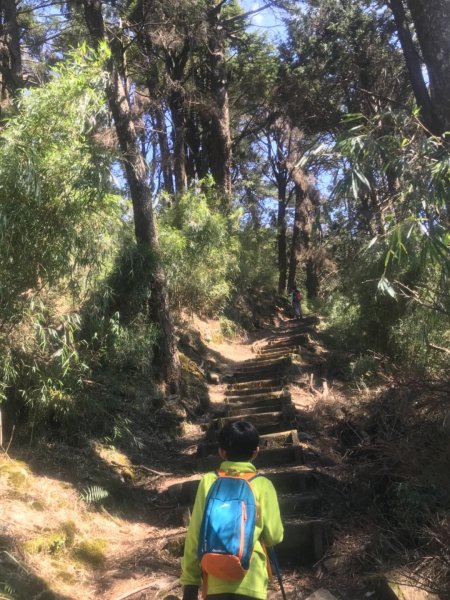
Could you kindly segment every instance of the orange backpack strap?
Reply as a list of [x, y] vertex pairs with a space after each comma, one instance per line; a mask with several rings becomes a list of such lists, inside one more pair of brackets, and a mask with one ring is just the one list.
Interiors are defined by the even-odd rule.
[[247, 481], [249, 481], [253, 479], [254, 478], [259, 476], [257, 473], [253, 472], [240, 472], [236, 474], [231, 473], [226, 471], [218, 470], [216, 473], [218, 477], [223, 477], [236, 478], [243, 479]]

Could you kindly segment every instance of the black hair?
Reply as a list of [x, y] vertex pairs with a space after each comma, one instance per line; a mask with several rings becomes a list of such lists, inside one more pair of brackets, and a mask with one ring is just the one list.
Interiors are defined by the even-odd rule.
[[224, 426], [219, 435], [219, 447], [225, 450], [227, 459], [233, 461], [249, 461], [259, 444], [259, 434], [255, 427], [250, 423], [246, 421], [237, 421], [228, 423]]

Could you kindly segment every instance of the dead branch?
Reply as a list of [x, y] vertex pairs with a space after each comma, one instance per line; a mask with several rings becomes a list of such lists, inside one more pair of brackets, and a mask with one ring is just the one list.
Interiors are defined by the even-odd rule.
[[[152, 469], [143, 465], [131, 465], [131, 468], [137, 470], [141, 470], [152, 474], [155, 475], [163, 477], [167, 477], [171, 474], [164, 472], [158, 471], [154, 469]], [[121, 464], [111, 460], [111, 464], [116, 467], [123, 468], [127, 468], [127, 465]]]
[[445, 353], [450, 354], [450, 349], [448, 348], [443, 347], [430, 343], [428, 343], [428, 347]]

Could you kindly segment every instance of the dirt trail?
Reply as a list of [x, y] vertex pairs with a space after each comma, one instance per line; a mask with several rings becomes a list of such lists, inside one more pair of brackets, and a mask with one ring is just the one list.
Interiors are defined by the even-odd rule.
[[[3, 579], [16, 581], [17, 600], [161, 600], [170, 594], [180, 598], [181, 590], [178, 583], [183, 542], [189, 511], [201, 473], [217, 466], [217, 431], [227, 420], [246, 419], [254, 422], [262, 435], [261, 451], [256, 461], [258, 469], [272, 479], [278, 491], [286, 533], [285, 541], [278, 551], [283, 562], [288, 600], [301, 600], [320, 586], [321, 561], [332, 539], [327, 507], [335, 489], [339, 487], [326, 467], [328, 458], [323, 454], [311, 417], [317, 403], [327, 400], [336, 391], [326, 379], [327, 355], [315, 339], [316, 319], [309, 317], [302, 321], [280, 319], [278, 325], [259, 333], [257, 341], [212, 342], [207, 330], [218, 325], [209, 322], [202, 332], [220, 380], [208, 385], [211, 403], [208, 415], [191, 420], [184, 427], [184, 437], [176, 442], [149, 434], [143, 451], [132, 459], [111, 445], [97, 443], [79, 450], [58, 445], [35, 454], [21, 448], [12, 459], [0, 458], [0, 586]], [[92, 496], [98, 483], [110, 496], [103, 501], [86, 502], [86, 489]], [[268, 594], [271, 599], [281, 598], [275, 583]]]

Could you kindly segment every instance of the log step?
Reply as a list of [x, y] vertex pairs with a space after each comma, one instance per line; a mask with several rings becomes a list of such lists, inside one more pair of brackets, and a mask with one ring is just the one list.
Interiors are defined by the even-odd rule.
[[278, 392], [280, 393], [264, 394], [257, 394], [245, 396], [231, 396], [226, 398], [225, 404], [230, 407], [241, 406], [246, 408], [258, 405], [262, 405], [269, 402], [278, 402], [282, 405], [291, 402], [291, 395], [283, 391]]
[[280, 410], [271, 412], [258, 413], [250, 415], [244, 415], [240, 414], [229, 417], [219, 418], [212, 420], [212, 428], [218, 431], [224, 427], [227, 423], [236, 421], [245, 420], [253, 424], [258, 430], [260, 434], [268, 433], [272, 433], [280, 430], [283, 426], [287, 424], [289, 420], [285, 411]]
[[[261, 470], [261, 474], [265, 476], [272, 481], [279, 496], [285, 493], [292, 493], [307, 492], [313, 487], [315, 480], [315, 475], [314, 471], [306, 467], [290, 467], [286, 470], [273, 469]], [[180, 505], [193, 505], [200, 478], [197, 477], [183, 482], [172, 485], [168, 489], [169, 495]]]
[[[277, 448], [292, 445], [298, 445], [299, 443], [298, 435], [296, 430], [289, 429], [284, 431], [263, 435], [260, 436], [260, 451], [271, 448]], [[217, 456], [218, 452], [218, 442], [211, 441], [209, 442], [205, 442], [199, 445], [197, 453], [197, 456], [204, 457], [211, 455]]]
[[235, 391], [240, 390], [253, 390], [266, 387], [277, 387], [281, 386], [282, 382], [281, 378], [265, 378], [267, 379], [256, 380], [249, 383], [244, 382], [240, 383], [232, 383], [228, 385], [227, 390], [231, 390]]
[[276, 548], [277, 556], [284, 561], [298, 565], [310, 565], [316, 563], [324, 554], [328, 545], [329, 529], [324, 521], [320, 519], [302, 520], [295, 518], [289, 518], [284, 520], [284, 541]]

